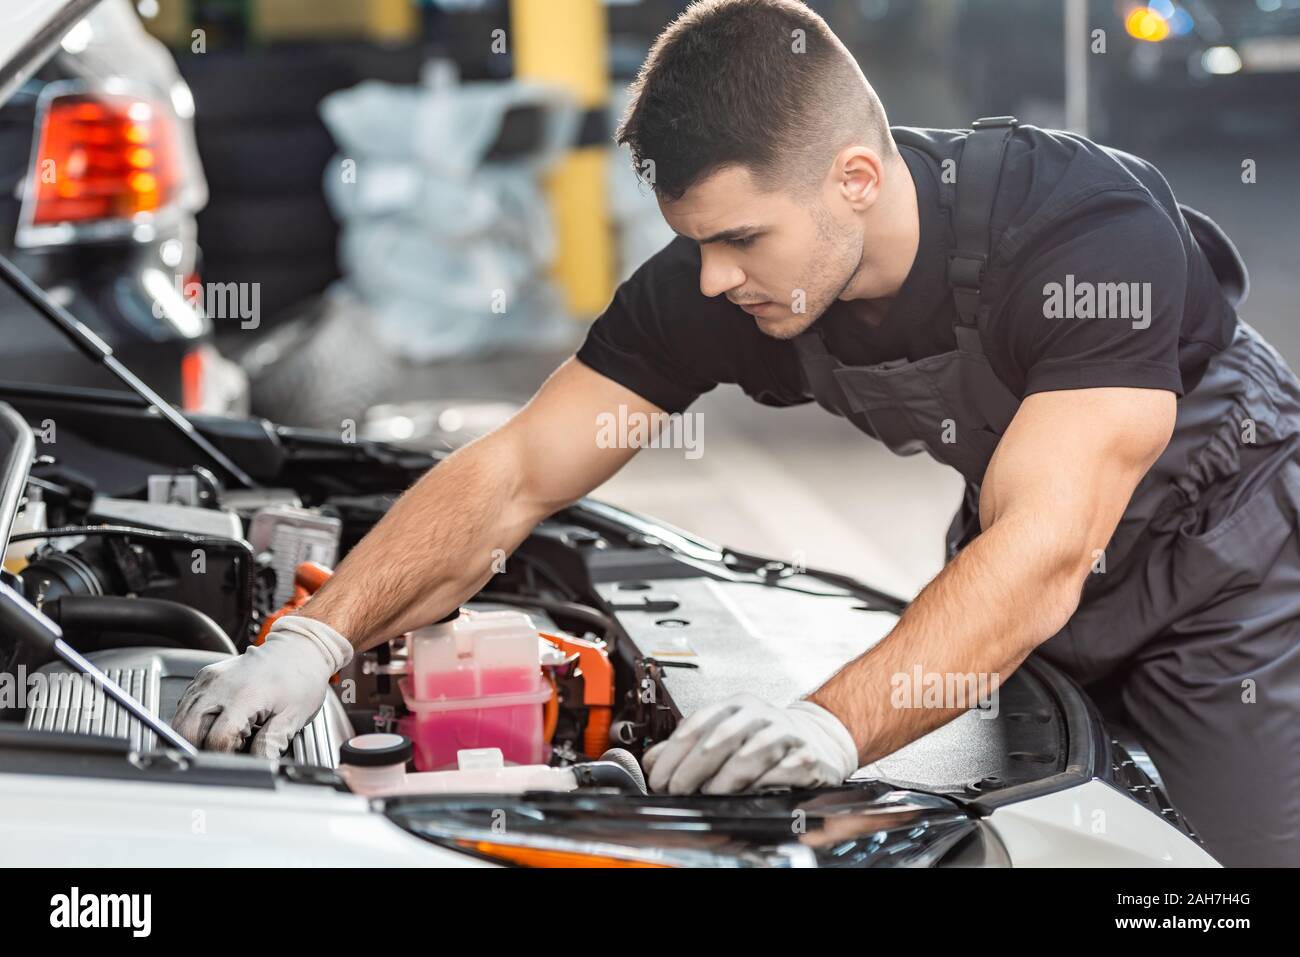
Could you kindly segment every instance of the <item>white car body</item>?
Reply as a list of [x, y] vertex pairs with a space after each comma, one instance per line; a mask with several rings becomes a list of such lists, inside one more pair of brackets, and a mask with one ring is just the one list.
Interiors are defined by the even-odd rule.
[[[90, 866], [95, 867], [337, 867], [473, 867], [494, 865], [428, 842], [401, 829], [386, 818], [373, 800], [321, 786], [278, 782], [275, 790], [211, 785], [149, 784], [49, 775], [0, 773], [0, 865], [18, 867]], [[1217, 862], [1189, 838], [1108, 785], [1095, 780], [1078, 787], [998, 808], [987, 821], [1012, 867], [1218, 867]], [[254, 757], [232, 756], [231, 761], [269, 764]]]

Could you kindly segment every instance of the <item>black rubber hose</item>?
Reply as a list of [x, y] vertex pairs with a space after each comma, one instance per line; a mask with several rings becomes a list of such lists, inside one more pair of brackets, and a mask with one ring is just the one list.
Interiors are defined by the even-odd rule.
[[472, 600], [501, 604], [524, 608], [537, 608], [547, 612], [555, 617], [565, 617], [581, 623], [598, 632], [609, 642], [616, 631], [616, 625], [611, 618], [598, 610], [586, 605], [571, 602], [519, 596], [489, 591], [483, 591], [474, 596]]
[[69, 595], [44, 603], [41, 610], [60, 626], [71, 644], [77, 646], [77, 636], [88, 637], [103, 633], [147, 634], [168, 638], [185, 648], [234, 654], [238, 653], [235, 644], [216, 622], [204, 613], [177, 602], [161, 599], [108, 596]]
[[611, 748], [601, 755], [597, 761], [614, 763], [622, 767], [633, 780], [640, 792], [645, 795], [648, 791], [643, 770], [640, 764], [632, 754], [623, 748]]
[[573, 765], [571, 769], [580, 787], [599, 788], [612, 788], [628, 793], [646, 794], [645, 783], [637, 778], [641, 775], [634, 776], [627, 767], [619, 763], [604, 760]]
[[63, 526], [58, 528], [11, 534], [9, 540], [10, 544], [31, 539], [82, 536], [88, 537], [121, 535], [162, 542], [187, 544], [199, 547], [212, 543], [219, 548], [237, 549], [245, 553], [241, 556], [244, 571], [242, 585], [249, 599], [240, 626], [241, 635], [249, 625], [253, 612], [253, 598], [256, 586], [255, 558], [252, 547], [246, 541], [220, 536], [211, 536], [185, 532], [172, 532], [117, 525], [91, 525], [87, 526]]

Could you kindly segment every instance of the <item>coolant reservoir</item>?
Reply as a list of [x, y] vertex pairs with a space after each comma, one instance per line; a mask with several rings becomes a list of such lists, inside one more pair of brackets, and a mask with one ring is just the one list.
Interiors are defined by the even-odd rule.
[[455, 766], [458, 750], [499, 747], [506, 761], [519, 764], [542, 764], [548, 758], [543, 733], [543, 706], [553, 692], [541, 673], [538, 634], [527, 614], [514, 611], [466, 612], [412, 632], [407, 639], [411, 665], [409, 675], [398, 684], [412, 717], [407, 725], [415, 747], [415, 765], [420, 772]]

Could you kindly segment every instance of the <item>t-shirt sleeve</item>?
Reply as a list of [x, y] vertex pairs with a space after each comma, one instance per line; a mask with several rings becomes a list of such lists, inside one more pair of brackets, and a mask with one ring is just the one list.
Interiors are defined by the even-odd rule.
[[721, 380], [691, 360], [711, 352], [706, 342], [694, 341], [707, 335], [709, 300], [691, 301], [691, 288], [699, 289], [689, 262], [681, 262], [679, 239], [654, 255], [618, 287], [610, 303], [590, 327], [585, 340], [575, 355], [583, 364], [622, 385], [669, 413], [681, 412]]
[[1165, 211], [1139, 192], [1110, 195], [1085, 205], [1066, 221], [1056, 221], [1041, 244], [1029, 242], [1014, 275], [1018, 277], [996, 322], [1005, 325], [991, 336], [1009, 343], [1015, 366], [1025, 371], [1025, 393], [1100, 387], [1128, 387], [1162, 389], [1184, 394], [1178, 354], [1187, 281], [1187, 256], [1179, 230]]

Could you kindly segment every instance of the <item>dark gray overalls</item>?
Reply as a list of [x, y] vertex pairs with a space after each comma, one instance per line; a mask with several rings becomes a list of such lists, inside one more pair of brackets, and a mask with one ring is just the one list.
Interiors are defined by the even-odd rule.
[[[1104, 555], [1104, 571], [1090, 575], [1071, 621], [1035, 651], [1075, 677], [1144, 743], [1173, 801], [1215, 856], [1226, 865], [1300, 865], [1300, 459], [1300, 383], [1278, 353], [1240, 319], [1231, 346], [1211, 360], [1200, 382], [1178, 402], [1175, 431], [1169, 445], [1138, 486]], [[982, 301], [981, 286], [1001, 263], [995, 249], [991, 257], [989, 220], [1013, 119], [977, 120], [962, 149], [956, 192], [943, 197], [953, 213], [948, 277], [957, 312], [955, 350], [914, 361], [903, 359], [865, 366], [846, 366], [829, 354], [817, 324], [795, 339], [809, 395], [901, 455], [926, 451], [966, 477], [966, 496], [948, 534], [948, 559], [979, 533], [978, 504], [983, 472], [1021, 402], [992, 371], [981, 342], [989, 309]], [[1230, 241], [1209, 218], [1184, 206], [1183, 213], [1234, 307], [1247, 291], [1246, 270]]]

